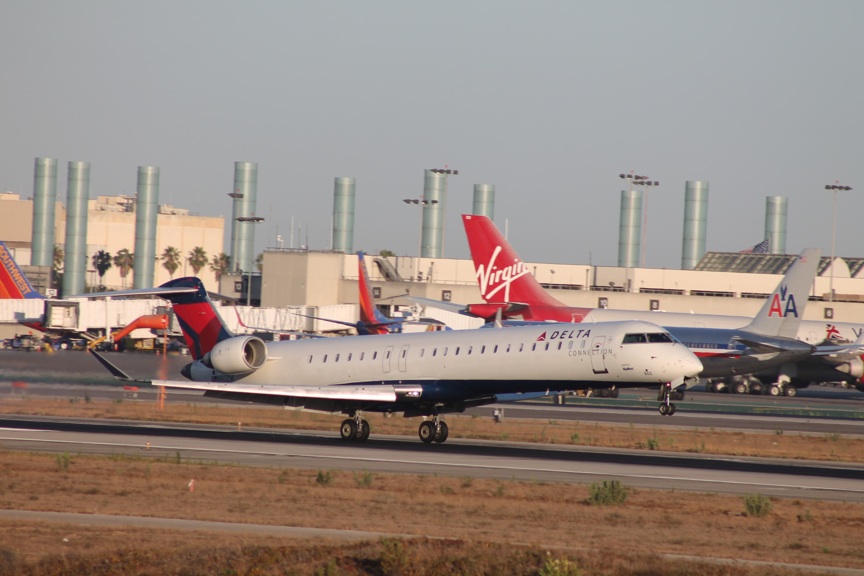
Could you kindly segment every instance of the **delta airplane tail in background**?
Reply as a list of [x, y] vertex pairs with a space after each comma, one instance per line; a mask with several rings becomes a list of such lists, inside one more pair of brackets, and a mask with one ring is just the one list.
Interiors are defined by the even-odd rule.
[[0, 266], [0, 299], [44, 299], [44, 296], [38, 293], [32, 286], [16, 262], [14, 258], [4, 242], [0, 241], [0, 262], [2, 262], [2, 266]]

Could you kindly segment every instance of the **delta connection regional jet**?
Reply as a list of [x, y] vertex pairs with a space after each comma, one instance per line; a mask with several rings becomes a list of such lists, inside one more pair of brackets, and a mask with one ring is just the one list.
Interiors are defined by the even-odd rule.
[[[268, 342], [251, 335], [232, 335], [213, 307], [199, 278], [180, 278], [158, 288], [115, 292], [111, 295], [155, 294], [171, 301], [194, 360], [180, 371], [189, 381], [152, 381], [153, 385], [206, 391], [204, 396], [281, 406], [285, 408], [345, 414], [340, 430], [342, 439], [362, 441], [369, 437], [369, 424], [362, 416], [363, 412], [403, 412], [405, 417], [421, 416], [430, 418], [419, 425], [419, 437], [425, 443], [446, 441], [449, 430], [441, 415], [497, 402], [501, 395], [535, 394], [584, 389], [601, 385], [621, 387], [659, 385], [671, 388], [689, 384], [703, 368], [698, 358], [660, 326], [640, 321], [546, 324], [495, 330], [467, 330]], [[128, 376], [94, 351], [90, 351], [118, 378], [129, 380]]]

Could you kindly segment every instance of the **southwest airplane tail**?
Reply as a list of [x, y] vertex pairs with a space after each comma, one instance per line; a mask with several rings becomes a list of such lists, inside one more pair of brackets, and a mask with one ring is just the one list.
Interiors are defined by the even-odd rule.
[[530, 320], [534, 319], [579, 322], [590, 312], [590, 308], [569, 307], [548, 294], [530, 272], [516, 252], [488, 217], [477, 215], [462, 215], [463, 222], [481, 293], [486, 305], [471, 304], [467, 308], [467, 313], [491, 320], [500, 309], [503, 318]]
[[359, 285], [360, 320], [357, 326], [358, 333], [365, 334], [388, 334], [394, 325], [398, 327], [400, 321], [387, 318], [380, 312], [374, 304], [370, 281], [365, 263], [364, 253], [358, 251]]
[[0, 241], [0, 262], [2, 262], [2, 266], [0, 266], [0, 299], [43, 299], [45, 298], [34, 289], [18, 265], [4, 242]]

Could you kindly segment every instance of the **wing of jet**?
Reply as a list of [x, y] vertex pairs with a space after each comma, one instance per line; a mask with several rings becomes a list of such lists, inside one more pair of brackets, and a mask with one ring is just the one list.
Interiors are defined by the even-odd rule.
[[[154, 385], [202, 390], [211, 397], [282, 406], [288, 408], [346, 414], [339, 431], [344, 440], [365, 440], [369, 434], [369, 423], [361, 417], [364, 412], [401, 412], [406, 416], [428, 416], [418, 429], [424, 443], [445, 441], [449, 432], [441, 414], [460, 412], [467, 407], [488, 404], [513, 395], [543, 393], [592, 387], [660, 385], [668, 390], [689, 383], [702, 368], [701, 362], [663, 329], [647, 322], [614, 322], [585, 325], [556, 323], [518, 327], [505, 330], [470, 330], [393, 334], [385, 338], [335, 338], [266, 342], [254, 336], [232, 334], [212, 306], [199, 279], [183, 278], [169, 281], [157, 292], [170, 300], [195, 360], [180, 371], [187, 380], [155, 380]], [[675, 413], [667, 394], [661, 407], [662, 414]], [[109, 368], [115, 376], [123, 377], [123, 370]], [[642, 345], [631, 345], [636, 340], [644, 341]]]

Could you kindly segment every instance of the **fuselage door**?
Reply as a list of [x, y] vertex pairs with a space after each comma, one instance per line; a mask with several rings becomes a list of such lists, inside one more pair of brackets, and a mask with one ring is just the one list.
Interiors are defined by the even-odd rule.
[[382, 370], [384, 374], [389, 374], [391, 370], [391, 357], [393, 352], [394, 346], [390, 345], [392, 346], [387, 346], [384, 352], [382, 360]]
[[591, 361], [594, 374], [607, 374], [608, 370], [605, 363], [605, 356], [606, 350], [604, 346], [606, 340], [605, 336], [594, 336], [592, 343]]
[[398, 364], [398, 368], [400, 372], [405, 372], [407, 368], [407, 357], [410, 346], [406, 344], [402, 346], [399, 355]]

